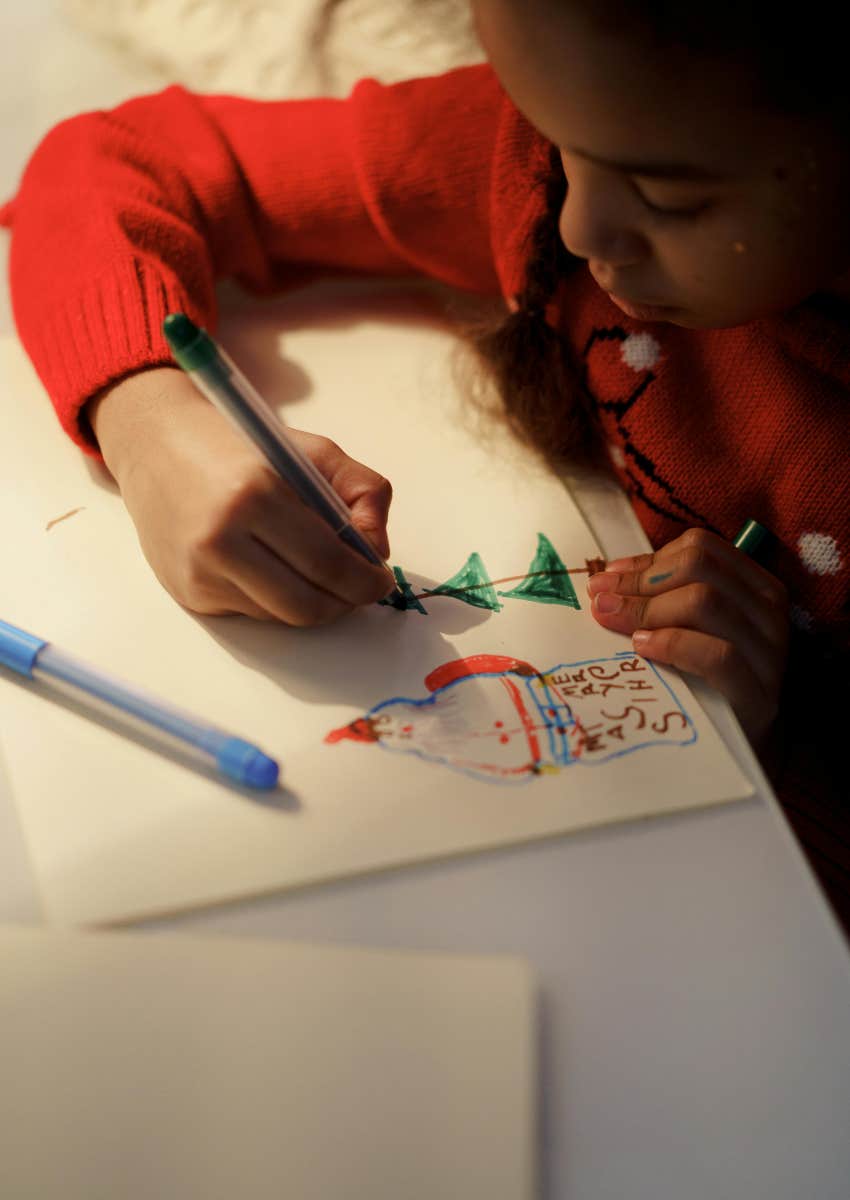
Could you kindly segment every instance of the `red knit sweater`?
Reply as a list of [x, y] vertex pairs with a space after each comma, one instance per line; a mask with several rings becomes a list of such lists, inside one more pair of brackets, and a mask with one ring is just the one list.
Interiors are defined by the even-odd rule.
[[[295, 263], [354, 268], [376, 273], [423, 273], [463, 289], [512, 297], [522, 288], [528, 231], [543, 207], [538, 178], [549, 148], [511, 104], [487, 65], [385, 87], [366, 80], [347, 99], [267, 102], [193, 95], [178, 87], [63, 122], [45, 138], [28, 165], [17, 196], [0, 214], [13, 229], [10, 281], [18, 330], [69, 435], [91, 452], [77, 420], [85, 399], [131, 371], [173, 361], [160, 331], [165, 313], [179, 308], [207, 327], [215, 327], [215, 280], [230, 276], [263, 293], [284, 285]], [[582, 266], [565, 280], [550, 318], [558, 323], [586, 374], [612, 459], [654, 546], [697, 524], [732, 538], [746, 516], [762, 521], [779, 536], [785, 551], [780, 570], [790, 589], [803, 667], [820, 662], [820, 674], [792, 675], [786, 709], [799, 727], [797, 706], [811, 712], [847, 646], [850, 525], [848, 386], [850, 382], [850, 313], [836, 302], [815, 298], [788, 315], [728, 330], [696, 331], [632, 321], [611, 303]], [[808, 844], [820, 838], [812, 819], [833, 827], [820, 841], [836, 887], [847, 886], [849, 857], [834, 834], [843, 799], [823, 762], [836, 731], [809, 729], [798, 737], [795, 784], [778, 784], [806, 814]]]

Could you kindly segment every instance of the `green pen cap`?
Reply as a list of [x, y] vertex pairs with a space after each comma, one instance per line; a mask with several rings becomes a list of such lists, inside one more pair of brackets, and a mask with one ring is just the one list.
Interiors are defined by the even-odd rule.
[[776, 537], [768, 528], [753, 519], [748, 519], [739, 531], [733, 541], [734, 546], [756, 561], [760, 561], [769, 554], [776, 544]]
[[187, 371], [192, 371], [214, 363], [218, 357], [215, 345], [204, 330], [195, 325], [185, 314], [177, 312], [166, 315], [163, 324], [163, 333], [179, 366]]

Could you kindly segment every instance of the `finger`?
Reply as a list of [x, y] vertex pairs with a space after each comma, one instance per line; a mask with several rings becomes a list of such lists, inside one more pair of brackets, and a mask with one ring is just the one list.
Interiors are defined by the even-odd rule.
[[239, 595], [232, 606], [228, 611], [227, 615], [243, 615], [255, 620], [272, 621], [278, 620], [274, 614], [253, 601], [244, 593], [240, 591]]
[[387, 479], [365, 465], [350, 457], [334, 442], [324, 437], [298, 431], [300, 445], [352, 512], [353, 522], [360, 531], [364, 533], [382, 557], [387, 558], [390, 552], [386, 526], [392, 497], [392, 486]]
[[230, 600], [226, 602], [222, 601], [220, 606], [194, 611], [202, 611], [204, 615], [243, 615], [256, 620], [273, 621], [277, 620], [274, 614], [259, 605], [243, 592], [234, 586]]
[[274, 615], [254, 601], [230, 580], [219, 576], [211, 577], [202, 581], [195, 581], [190, 585], [190, 589], [181, 594], [169, 587], [168, 589], [177, 601], [189, 611], [203, 615], [215, 616], [243, 615], [260, 620], [275, 620]]
[[331, 483], [348, 505], [352, 514], [352, 523], [364, 534], [384, 560], [389, 556], [390, 550], [387, 528], [388, 515], [392, 499], [392, 487], [387, 479], [348, 459], [342, 469], [334, 474]]
[[214, 567], [216, 573], [240, 584], [241, 572], [234, 565], [243, 555], [247, 537], [262, 543], [284, 564], [318, 589], [330, 593], [349, 607], [373, 602], [389, 594], [395, 588], [395, 580], [389, 569], [374, 564], [342, 541], [330, 525], [304, 504], [276, 473], [264, 467], [258, 471], [253, 468], [243, 480], [234, 481], [227, 505], [221, 508], [213, 524], [199, 537], [198, 550], [203, 560]]
[[607, 564], [606, 571], [616, 571], [622, 574], [643, 576], [646, 582], [669, 571], [673, 559], [686, 563], [693, 578], [701, 578], [700, 572], [710, 563], [716, 570], [724, 567], [741, 578], [756, 594], [763, 595], [778, 605], [787, 604], [787, 593], [781, 582], [752, 558], [736, 548], [731, 542], [707, 530], [692, 527], [653, 553], [615, 560]]
[[228, 567], [232, 573], [229, 580], [259, 609], [288, 625], [305, 627], [326, 624], [350, 612], [354, 606], [308, 581], [260, 541], [248, 535], [241, 539]]
[[607, 562], [605, 570], [619, 573], [626, 572], [640, 572], [652, 566], [656, 559], [662, 552], [662, 550], [630, 556], [624, 556]]
[[771, 596], [754, 586], [751, 574], [740, 571], [740, 563], [734, 562], [734, 569], [710, 553], [687, 543], [679, 549], [671, 549], [665, 557], [640, 570], [613, 571], [609, 569], [590, 577], [587, 584], [588, 593], [593, 597], [606, 590], [623, 596], [652, 597], [675, 591], [690, 584], [703, 584], [713, 589], [731, 605], [736, 606], [750, 624], [752, 637], [775, 647], [783, 647], [787, 638], [787, 601], [779, 583]]
[[675, 541], [680, 544], [675, 547], [676, 552], [681, 547], [694, 558], [706, 557], [720, 564], [724, 564], [747, 582], [754, 592], [780, 605], [787, 604], [787, 593], [785, 587], [777, 577], [760, 565], [754, 558], [740, 550], [730, 541], [707, 530], [694, 528], [688, 530]]
[[316, 588], [336, 597], [349, 607], [373, 603], [385, 597], [395, 586], [395, 580], [389, 570], [370, 562], [356, 550], [347, 545], [318, 515], [304, 505], [284, 496], [276, 496], [269, 505], [259, 510], [250, 524], [250, 533], [294, 572]]
[[278, 620], [273, 613], [258, 603], [230, 580], [220, 579], [218, 582], [221, 595], [221, 603], [227, 607], [222, 607], [217, 614], [210, 613], [209, 615], [243, 615], [258, 620], [273, 621]]
[[776, 716], [778, 692], [765, 687], [745, 657], [731, 641], [679, 627], [637, 631], [632, 638], [635, 651], [644, 657], [699, 677], [718, 690], [728, 700], [750, 738], [757, 738], [770, 724]]
[[649, 598], [624, 596], [604, 590], [593, 598], [592, 612], [607, 629], [631, 635], [637, 630], [676, 629], [692, 631], [732, 643], [754, 673], [769, 687], [776, 686], [785, 656], [776, 647], [723, 591], [709, 584], [697, 582]]

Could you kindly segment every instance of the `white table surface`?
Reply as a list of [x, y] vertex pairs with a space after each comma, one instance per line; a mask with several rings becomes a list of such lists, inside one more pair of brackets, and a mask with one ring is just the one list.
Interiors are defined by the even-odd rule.
[[[534, 965], [539, 982], [541, 1200], [553, 1200], [845, 1200], [850, 1193], [850, 964], [847, 947], [734, 721], [723, 705], [708, 697], [703, 701], [759, 794], [753, 800], [325, 885], [147, 924], [173, 930], [467, 952], [507, 952], [523, 955]], [[32, 145], [58, 119], [85, 108], [109, 105], [160, 84], [155, 77], [129, 69], [60, 24], [52, 0], [13, 5], [5, 0], [0, 18], [0, 195], [10, 193]], [[0, 920], [39, 922], [39, 906], [9, 787], [0, 761]], [[584, 485], [577, 496], [608, 556], [631, 552], [636, 545], [633, 518], [619, 497]], [[0, 335], [12, 327], [7, 297], [0, 288]], [[0, 254], [5, 262], [8, 238], [0, 234]]]

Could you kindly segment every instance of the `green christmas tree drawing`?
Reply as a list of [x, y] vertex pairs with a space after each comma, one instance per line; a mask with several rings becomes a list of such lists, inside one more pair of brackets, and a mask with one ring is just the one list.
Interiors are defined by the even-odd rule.
[[500, 601], [479, 553], [477, 551], [470, 554], [464, 566], [451, 578], [434, 589], [424, 589], [430, 595], [446, 595], [454, 597], [468, 604], [497, 611], [503, 607]]
[[413, 592], [411, 585], [404, 575], [403, 569], [399, 566], [394, 566], [392, 569], [399, 589], [402, 594], [404, 601], [403, 605], [400, 601], [395, 602], [386, 598], [379, 600], [379, 604], [398, 608], [405, 611], [414, 609], [427, 616], [427, 611]]
[[535, 554], [524, 579], [515, 587], [508, 591], [499, 591], [498, 595], [508, 598], [523, 599], [540, 603], [559, 604], [580, 609], [580, 604], [566, 567], [550, 541], [543, 533], [538, 533], [538, 542]]

